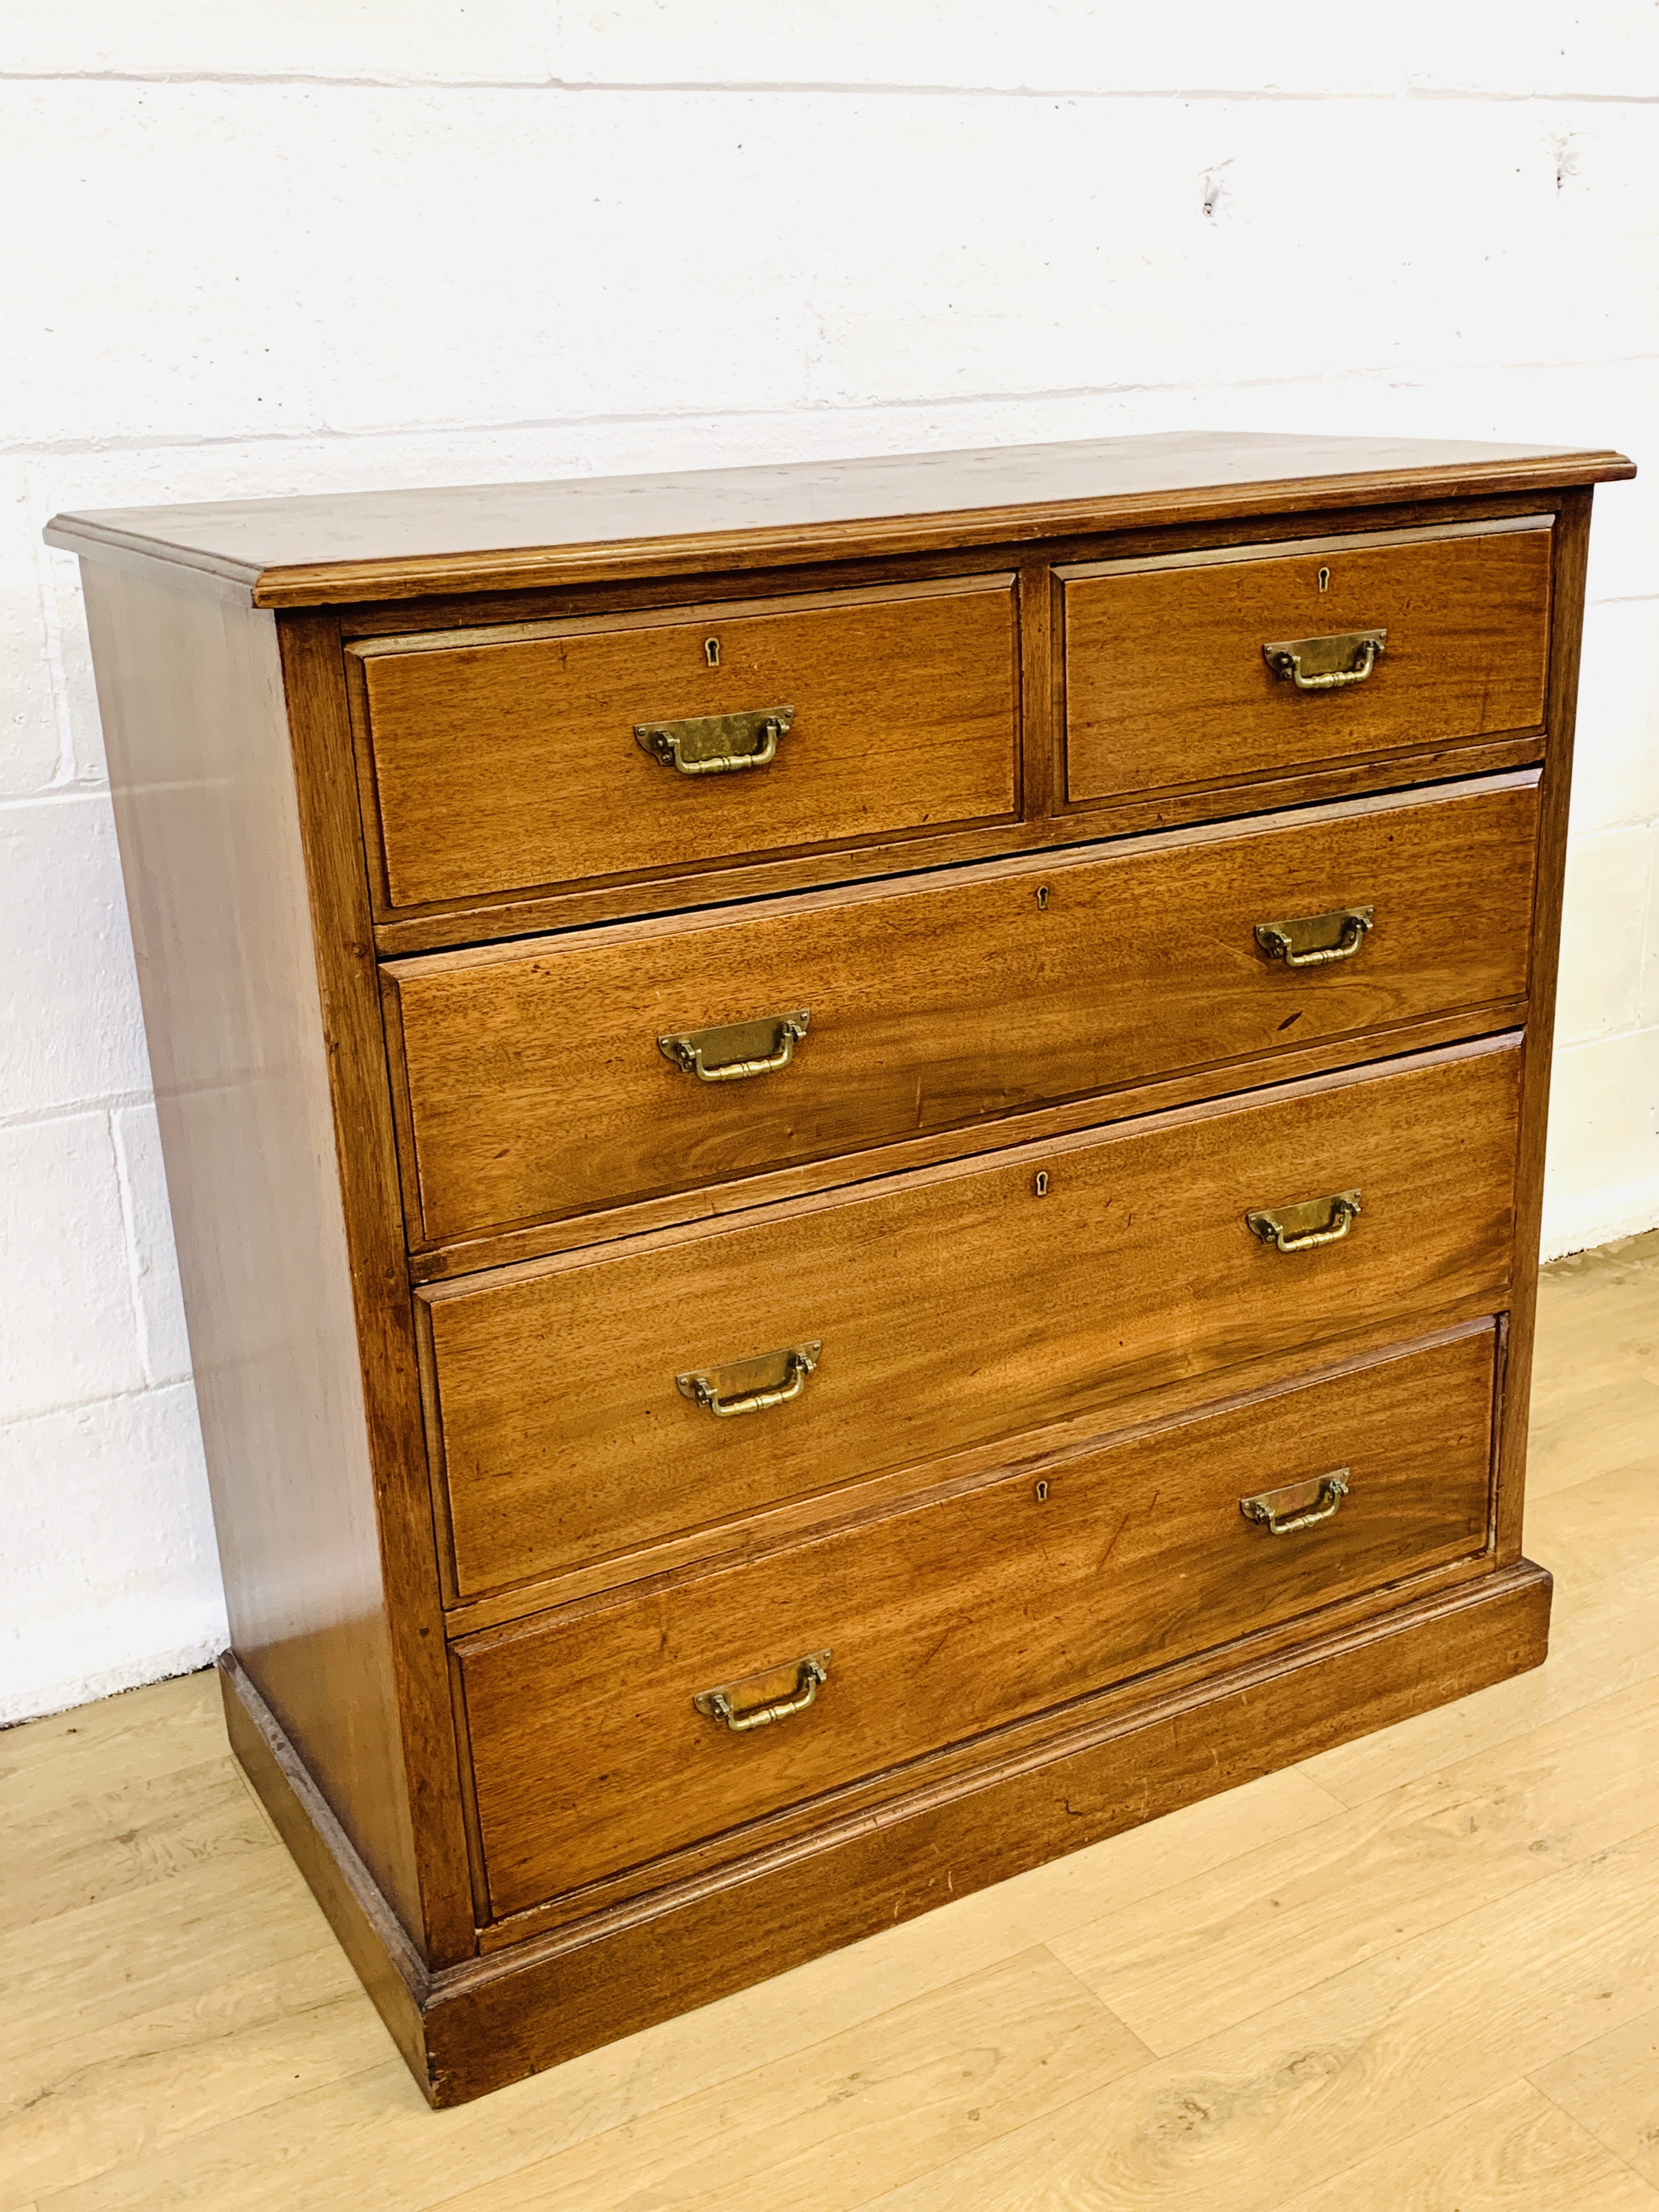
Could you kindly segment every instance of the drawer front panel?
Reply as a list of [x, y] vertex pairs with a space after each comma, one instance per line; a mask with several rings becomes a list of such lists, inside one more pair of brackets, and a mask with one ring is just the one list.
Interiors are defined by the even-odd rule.
[[[634, 1601], [480, 1639], [462, 1658], [483, 1844], [493, 1907], [504, 1914], [995, 1727], [1416, 1571], [1481, 1551], [1488, 1526], [1493, 1329], [1486, 1322], [1450, 1342], [1088, 1453], [1044, 1469], [1042, 1497], [1030, 1470]], [[737, 1731], [693, 1705], [696, 1694], [732, 1683], [733, 1717], [798, 1692], [802, 1657], [828, 1651], [823, 1681], [808, 1706], [763, 1727]], [[1243, 1517], [1240, 1501], [1284, 1488], [1337, 1509], [1283, 1535]]]
[[[1456, 1051], [1364, 1079], [1320, 1079], [1250, 1103], [1188, 1111], [744, 1216], [424, 1291], [457, 1586], [462, 1595], [576, 1565], [880, 1472], [912, 1466], [1257, 1359], [1345, 1341], [1356, 1328], [1501, 1309], [1510, 1267], [1519, 1050], [1511, 1042]], [[1245, 1214], [1358, 1189], [1363, 1210], [1340, 1240], [1283, 1251], [1251, 1231]], [[769, 1402], [739, 1419], [713, 1410], [760, 1395]]]
[[[1544, 712], [1552, 532], [1543, 526], [1407, 543], [1289, 550], [1282, 559], [1226, 557], [1195, 564], [1064, 571], [1067, 794], [1073, 802], [1213, 783], [1231, 785], [1358, 756], [1541, 726]], [[1363, 680], [1304, 691], [1264, 659], [1264, 646], [1360, 635], [1386, 629], [1386, 645]], [[1343, 657], [1351, 673], [1365, 664], [1358, 647]]]
[[[402, 1041], [419, 1198], [411, 1241], [433, 1242], [723, 1181], [1115, 1088], [1164, 1073], [1263, 1055], [1525, 994], [1537, 818], [1536, 776], [1401, 803], [1364, 802], [1338, 813], [1232, 835], [1202, 834], [1087, 860], [1054, 854], [894, 886], [784, 901], [705, 923], [656, 922], [392, 964], [386, 972]], [[1353, 906], [1373, 914], [1351, 957], [1294, 969], [1257, 942], [1256, 925]], [[740, 1060], [751, 1074], [714, 1082], [665, 1056], [657, 1039], [741, 1024], [708, 1050], [715, 1072]], [[800, 1011], [811, 1018], [798, 1043], [781, 1025]]]
[[[677, 611], [640, 621], [542, 625], [542, 634], [477, 631], [465, 642], [411, 649], [413, 641], [377, 641], [357, 647], [389, 898], [394, 908], [596, 878], [668, 871], [1011, 816], [1016, 805], [1016, 641], [1012, 580], [1006, 575], [787, 602]], [[762, 714], [788, 708], [793, 714], [768, 765], [689, 775], [641, 748], [635, 730], [657, 723]], [[759, 749], [759, 738], [733, 737], [732, 757]]]

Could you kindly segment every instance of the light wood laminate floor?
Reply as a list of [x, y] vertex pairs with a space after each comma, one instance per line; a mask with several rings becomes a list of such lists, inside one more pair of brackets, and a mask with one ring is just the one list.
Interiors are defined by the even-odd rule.
[[216, 1692], [204, 1673], [0, 1735], [5, 1878], [0, 1885], [0, 2212], [1019, 2212], [1202, 2208], [1202, 2212], [1659, 2212], [1659, 1231], [1557, 1264], [1544, 1277], [1527, 1548], [1557, 1575], [1553, 1652], [1545, 1668], [1137, 1831], [454, 2112], [428, 2112], [303, 1886], [226, 1754]]

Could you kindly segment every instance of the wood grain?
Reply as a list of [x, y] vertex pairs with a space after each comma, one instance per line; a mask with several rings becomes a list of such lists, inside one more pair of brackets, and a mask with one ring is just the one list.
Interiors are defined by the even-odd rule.
[[[1379, 800], [949, 873], [386, 966], [395, 1074], [404, 1073], [415, 1241], [430, 1243], [708, 1185], [1101, 1093], [1185, 1069], [1225, 1064], [1237, 1088], [1252, 1061], [1525, 995], [1536, 822], [1535, 779], [1525, 775], [1487, 785], [1442, 787], [1405, 802]], [[704, 1085], [664, 1058], [656, 1038], [800, 1009], [811, 1022], [787, 1071], [737, 1084]], [[1297, 973], [1262, 954], [1255, 924], [1358, 903], [1375, 905], [1379, 921], [1353, 960]]]
[[9, 1821], [25, 1819], [60, 1798], [70, 1778], [95, 1764], [100, 1788], [109, 1790], [161, 1778], [191, 1763], [205, 1727], [217, 1729], [218, 1694], [210, 1673], [204, 1672], [144, 1686], [98, 1704], [0, 1730], [0, 1815]]
[[1549, 737], [1542, 793], [1533, 931], [1533, 961], [1537, 988], [1526, 1032], [1516, 1168], [1517, 1249], [1521, 1255], [1513, 1301], [1500, 1449], [1504, 1474], [1498, 1503], [1498, 1542], [1500, 1557], [1519, 1557], [1524, 1509], [1528, 1402], [1536, 1310], [1538, 1247], [1542, 1219], [1545, 1163], [1577, 690], [1592, 493], [1587, 489], [1567, 496], [1556, 527], [1549, 677]]
[[[1444, 2212], [1450, 2206], [1632, 2212], [1652, 2205], [1656, 2012], [1633, 1990], [1650, 1927], [1579, 1854], [1659, 1805], [1630, 1692], [1659, 1660], [1659, 1554], [1650, 1522], [1595, 1507], [1603, 1486], [1630, 1508], [1595, 1423], [1576, 1419], [1578, 1348], [1598, 1339], [1626, 1352], [1601, 1374], [1610, 1394], [1640, 1389], [1654, 1277], [1637, 1264], [1659, 1236], [1547, 1270], [1540, 1310], [1533, 1455], [1539, 1538], [1569, 1560], [1547, 1667], [1442, 1709], [1454, 1764], [1416, 1770], [1328, 1855], [1316, 1843], [1341, 1808], [1293, 1765], [965, 1898], [463, 2110], [432, 2116], [358, 1994], [284, 1851], [156, 1861], [151, 1881], [10, 1932], [0, 1972], [0, 2043], [9, 2074], [0, 2121], [0, 2204], [58, 2212], [289, 2212], [296, 2200], [369, 2212], [426, 2212], [466, 2191], [556, 2174], [558, 2203], [605, 2211], [638, 2190], [696, 2186], [699, 2142], [721, 2144], [741, 2176], [788, 2160], [796, 2137], [835, 2157], [824, 2125], [845, 2120], [861, 2148], [851, 2197], [929, 2201], [901, 2118], [910, 2102], [936, 2155], [933, 2203], [978, 2205], [996, 2185], [1047, 2202], [1055, 2105], [1047, 2100], [990, 2175], [974, 2165], [976, 2101], [952, 2106], [947, 2061], [974, 2051], [988, 2080], [1043, 2083], [1055, 2060], [1048, 2007], [1070, 2014], [1072, 1984], [1044, 1979], [1044, 2003], [1026, 2013], [994, 1968], [1081, 1935], [1109, 1954], [1113, 1926], [1136, 1945], [1136, 2002], [1161, 2009], [1158, 1933], [1169, 1950], [1170, 2008], [1247, 2008], [1196, 2051], [1152, 2060], [1152, 2118], [1114, 2081], [1074, 2075], [1069, 2109], [1099, 2152], [1166, 2149], [1144, 2176], [1151, 2203], [1200, 2203], [1257, 2183], [1261, 2212]], [[64, 1820], [131, 1781], [188, 1775], [223, 1749], [216, 1687], [198, 1675], [0, 1734], [0, 1801]], [[1299, 2124], [1299, 2101], [1331, 2086], [1310, 2063], [1335, 2047], [1352, 2054], [1353, 2124]], [[1432, 1715], [1352, 1744], [1352, 1753], [1413, 1747]], [[1242, 2042], [1263, 1972], [1277, 2035]], [[1340, 2019], [1327, 2008], [1337, 1984], [1352, 1994]], [[1396, 2072], [1423, 2038], [1427, 2067]], [[1531, 2032], [1559, 2019], [1553, 2054]], [[1539, 1695], [1534, 1726], [1512, 1701]]]
[[6, 1830], [12, 1860], [0, 1905], [0, 1936], [143, 1887], [209, 1860], [267, 1850], [270, 1841], [264, 1821], [234, 1775], [216, 1758], [199, 1765], [125, 1782], [65, 1804], [59, 1800], [21, 1816], [9, 1812]]
[[[1501, 1306], [1509, 1270], [1516, 1052], [1463, 1047], [1357, 1081], [1322, 1079], [1244, 1103], [1222, 1103], [771, 1208], [685, 1236], [672, 1233], [422, 1290], [434, 1353], [458, 1592], [463, 1595], [940, 1454], [1259, 1358], [1342, 1338], [1372, 1320], [1414, 1334], [1425, 1310], [1449, 1320]], [[823, 1340], [822, 1363], [796, 1401], [746, 1419], [718, 1421], [677, 1393], [677, 1373], [746, 1361], [806, 1339]], [[1243, 1212], [1359, 1187], [1368, 1210], [1341, 1243], [1283, 1255], [1249, 1235]]]
[[[729, 2082], [720, 2099], [690, 2096], [614, 2135], [601, 2135], [456, 2197], [452, 2212], [543, 2212], [547, 2205], [600, 2205], [624, 2156], [643, 2202], [673, 2205], [676, 2212], [770, 2212], [786, 2202], [796, 2212], [838, 2212], [858, 2198], [872, 2170], [897, 2180], [921, 2173], [1135, 2070], [1147, 2054], [1116, 2020], [1040, 1948], [959, 1980], [884, 2015], [878, 2031], [852, 2030], [815, 2045], [805, 2058], [779, 2058]], [[734, 2106], [745, 2115], [740, 2136], [730, 2123]]]
[[[1345, 1963], [1338, 1903], [1418, 1865], [1405, 1948], [1454, 1925], [1459, 1881], [1595, 1933], [1594, 1981], [1613, 1987], [1607, 1928], [1651, 1924], [1619, 1860], [1640, 1818], [1656, 1662], [1593, 1587], [1608, 1549], [1659, 1541], [1644, 1455], [1542, 1502], [1538, 1528], [1585, 1595], [1577, 1656], [1535, 1696], [1510, 1681], [1544, 1654], [1551, 1589], [1518, 1549], [1535, 1237], [1589, 486], [1631, 471], [1613, 454], [1226, 435], [629, 482], [60, 519], [52, 538], [97, 557], [88, 595], [234, 1626], [225, 1708], [237, 1755], [432, 2102], [455, 2103], [1299, 1758], [1313, 1836], [1243, 1871], [1219, 1944], [1120, 1929], [1093, 1957], [1158, 2038], [1255, 2006], [1213, 2079], [1139, 2066], [1151, 2103], [1103, 2079], [1066, 2100], [1029, 2068], [992, 2157], [948, 2096], [895, 2096], [866, 2136], [896, 2207], [949, 2172], [952, 2202], [1001, 2203], [1002, 2150], [1048, 2195], [1263, 2211], [1370, 2155], [1346, 2060], [1249, 2040], [1285, 1957], [1250, 1887], [1267, 1878], [1319, 1965], [1327, 2043], [1418, 2002], [1383, 1948]], [[30, 1869], [10, 1904], [27, 1999], [63, 2046], [131, 1899], [187, 1894], [219, 1932], [234, 1883], [266, 1884], [277, 1854], [217, 1772], [145, 1768], [60, 1802], [64, 1746], [0, 1778]], [[700, 1093], [654, 1054], [657, 1033], [763, 1018], [805, 963], [815, 1019], [787, 1079]], [[128, 2100], [49, 2209], [222, 2200], [246, 2143], [227, 2134], [174, 2189]], [[773, 770], [678, 781], [633, 745], [635, 721], [786, 702], [798, 710]], [[1379, 2100], [1397, 2134], [1432, 2130], [1462, 2043], [1467, 2095], [1502, 2089], [1467, 1995], [1453, 2034], [1382, 2051]], [[805, 1620], [836, 1656], [816, 1707], [748, 1741], [691, 1720], [688, 1686], [787, 1687]], [[1263, 639], [1382, 623], [1390, 648], [1366, 685], [1310, 700], [1267, 674]], [[1363, 902], [1379, 920], [1356, 962], [1316, 976], [1267, 969], [1247, 940], [1254, 922]], [[1370, 1479], [1294, 1549], [1238, 1519], [1244, 1482], [1309, 1497], [1332, 1435]], [[720, 1424], [673, 1389], [685, 1368], [752, 1387], [782, 1346], [823, 1340], [799, 1400]], [[1249, 1237], [1243, 1211], [1359, 1187], [1364, 1208], [1342, 1243], [1284, 1255]], [[1608, 2028], [1578, 1982], [1551, 2016], [1504, 1954], [1494, 1984], [1542, 2064]], [[112, 2005], [169, 2039], [191, 1989], [142, 1932]], [[1069, 2131], [1079, 2100], [1133, 2122], [1138, 2148], [1101, 2163]], [[272, 2130], [272, 2189], [309, 2170], [302, 2095]], [[810, 2194], [854, 2130], [842, 2100], [795, 2162]], [[1582, 2186], [1586, 2145], [1516, 2120], [1563, 2190]], [[702, 2187], [701, 2109], [649, 2170]], [[1237, 2161], [1260, 2112], [1282, 2159], [1268, 2198]], [[1543, 1778], [1508, 1796], [1502, 1747], [1528, 1730]], [[604, 2148], [524, 2185], [611, 2183]], [[1413, 1764], [1448, 1747], [1486, 1759], [1438, 1784]], [[422, 2203], [506, 2175], [434, 2168]], [[1480, 1722], [1413, 1718], [1487, 1686]], [[903, 2108], [945, 2116], [912, 2162]], [[424, 956], [537, 929], [563, 940]], [[1650, 1959], [1616, 1986], [1649, 2009]], [[1389, 1753], [1355, 1736], [1411, 1718]]]
[[857, 552], [877, 556], [1267, 512], [1314, 513], [1416, 497], [1462, 497], [1630, 477], [1634, 465], [1612, 451], [1388, 438], [1185, 432], [1151, 436], [562, 483], [354, 493], [61, 514], [47, 527], [48, 542], [98, 558], [178, 563], [233, 580], [263, 605], [304, 605], [817, 561]]
[[[53, 2193], [140, 2160], [177, 2154], [204, 2129], [258, 2112], [275, 2082], [291, 2098], [331, 2081], [361, 2058], [364, 2042], [364, 1996], [349, 1962], [320, 1923], [314, 1923], [321, 1945], [240, 1972], [222, 1968], [205, 1990], [115, 2022], [83, 2019], [59, 2042], [27, 2051], [16, 2071], [17, 2107], [0, 2113], [0, 2166], [9, 2185]], [[12, 2197], [0, 2189], [0, 2203], [11, 2212]], [[266, 1904], [255, 1891], [246, 1902]]]
[[922, 2212], [971, 2203], [976, 2212], [1024, 2212], [1038, 2203], [1214, 2209], [1214, 2212], [1271, 2212], [1317, 2180], [1336, 2175], [1377, 2146], [1447, 2118], [1607, 2027], [1649, 2011], [1659, 1990], [1659, 1860], [1653, 1831], [1545, 1877], [1487, 1911], [1475, 1905], [1455, 1930], [1424, 1934], [1127, 2078], [1102, 2095], [888, 2197], [883, 2212]]
[[251, 1679], [230, 1652], [217, 1663], [228, 1734], [236, 1760], [273, 1822], [415, 2077], [429, 2091], [419, 2010], [431, 1984], [426, 1965], [394, 1914]]
[[1548, 1388], [1534, 1395], [1528, 1427], [1528, 1498], [1533, 1504], [1565, 1488], [1659, 1456], [1659, 1246], [1650, 1236], [1620, 1241], [1601, 1250], [1571, 1255], [1553, 1263], [1539, 1276], [1534, 1360]]
[[1382, 1795], [1304, 1834], [1279, 1838], [1236, 1859], [1224, 1873], [1173, 1885], [1156, 1900], [1116, 1908], [1054, 1940], [1056, 1954], [1158, 2053], [1170, 2054], [1423, 1933], [1455, 1925], [1477, 1897], [1484, 1905], [1518, 1893], [1547, 1875], [1625, 1843], [1652, 1826], [1649, 1777], [1659, 1747], [1659, 1686], [1650, 1680], [1527, 1733], [1523, 1749], [1507, 1741]]
[[1570, 2053], [1534, 2070], [1532, 2077], [1538, 2089], [1648, 2183], [1659, 2189], [1659, 2008], [1613, 2027]]
[[1622, 2161], [1531, 2084], [1517, 2080], [1402, 2137], [1391, 2140], [1274, 2209], [1276, 2212], [1447, 2212], [1447, 2208], [1477, 2208], [1482, 2212], [1655, 2212], [1659, 2197]]
[[275, 623], [193, 580], [87, 563], [83, 583], [231, 1633], [247, 1668], [406, 1925], [422, 1923], [390, 1621], [386, 1599], [308, 879]]
[[[1232, 820], [1363, 794], [1537, 766], [1546, 749], [1541, 733], [1408, 747], [1383, 759], [1321, 764], [1301, 771], [1074, 807], [1056, 814], [980, 829], [926, 833], [928, 867], [991, 861], [1013, 853], [1057, 850], [1219, 820]], [[468, 901], [376, 918], [374, 945], [388, 957], [579, 927], [753, 896], [764, 897], [896, 874], [913, 866], [918, 856], [914, 838], [878, 839], [784, 860], [737, 860], [689, 875], [672, 870], [571, 887]]]
[[[756, 1207], [983, 1153], [988, 1144], [1020, 1148], [1090, 1129], [1323, 1074], [1352, 1066], [1358, 1048], [1374, 1059], [1404, 1057], [1522, 1027], [1528, 1009], [1525, 999], [1508, 999], [1436, 1016], [1297, 1047], [1287, 1043], [1253, 1060], [1190, 1069], [1104, 1092], [998, 1117], [994, 1126], [970, 1123], [890, 1143], [861, 1154], [829, 1157], [705, 1186], [556, 1218], [545, 1218], [409, 1250], [410, 1281], [424, 1285], [702, 1220], [713, 1220]], [[419, 1204], [405, 1102], [399, 1097], [407, 1221], [419, 1220]], [[398, 1054], [395, 1006], [387, 1001], [389, 1051]]]
[[[362, 669], [363, 703], [388, 900], [392, 908], [629, 872], [690, 868], [736, 855], [763, 855], [1010, 816], [1017, 810], [1017, 657], [1013, 580], [1006, 574], [793, 601], [714, 605], [653, 617], [603, 618], [427, 640], [379, 639], [353, 648]], [[686, 777], [641, 750], [636, 724], [787, 706], [796, 713], [771, 764], [751, 771]]]
[[[1213, 562], [1069, 570], [1064, 586], [1067, 795], [1080, 800], [1285, 769], [1323, 760], [1376, 755], [1413, 742], [1536, 728], [1544, 720], [1552, 536], [1547, 521], [1538, 528], [1496, 527], [1492, 535], [1452, 535], [1400, 544], [1287, 549], [1284, 559], [1221, 556]], [[1325, 693], [1301, 693], [1266, 664], [1264, 643], [1383, 627], [1388, 644], [1367, 681]]]
[[1540, 1662], [1547, 1643], [1549, 1577], [1526, 1567], [1492, 1576], [1419, 1605], [1406, 1605], [1342, 1636], [1313, 1639], [1261, 1666], [1218, 1676], [1165, 1705], [1155, 1700], [1006, 1765], [959, 1777], [947, 1788], [856, 1819], [685, 1893], [671, 1893], [437, 1978], [425, 2017], [436, 2099], [455, 2101], [525, 2071], [753, 1980], [1301, 1756], [1317, 1744], [1358, 1733]]
[[327, 614], [285, 617], [279, 632], [313, 923], [323, 1047], [327, 1055], [338, 1184], [349, 1267], [353, 1321], [408, 1790], [421, 1911], [410, 1926], [429, 1962], [469, 1956], [475, 1943], [471, 1885], [466, 1877], [459, 1768], [442, 1641], [438, 1569], [415, 1328], [405, 1267], [398, 1166], [373, 947], [354, 758], [337, 622]]
[[1652, 1461], [1620, 1476], [1602, 1474], [1587, 1486], [1583, 1498], [1545, 1499], [1528, 1513], [1528, 1540], [1562, 1565], [1555, 1613], [1563, 1634], [1547, 1671], [1497, 1687], [1473, 1706], [1443, 1707], [1374, 1742], [1356, 1741], [1314, 1757], [1308, 1771], [1344, 1804], [1355, 1805], [1481, 1752], [1511, 1743], [1659, 1677], [1659, 1563], [1653, 1555], [1659, 1528]]
[[[1490, 1474], [1493, 1331], [1487, 1325], [1453, 1343], [1071, 1462], [1037, 1484], [1024, 1469], [978, 1490], [828, 1534], [747, 1567], [476, 1639], [460, 1648], [490, 1899], [502, 1913], [1111, 1682], [1486, 1546]], [[739, 1705], [791, 1692], [801, 1654], [830, 1649], [829, 1678], [809, 1711], [743, 1738], [693, 1711], [694, 1692], [744, 1680]], [[1240, 1496], [1316, 1480], [1339, 1463], [1350, 1469], [1351, 1494], [1331, 1522], [1279, 1540], [1242, 1517]]]

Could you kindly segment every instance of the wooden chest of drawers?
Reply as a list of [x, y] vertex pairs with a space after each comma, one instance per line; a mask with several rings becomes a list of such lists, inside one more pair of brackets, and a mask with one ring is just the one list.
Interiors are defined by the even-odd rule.
[[234, 1644], [222, 1667], [231, 1738], [429, 2098], [453, 2104], [1162, 1812], [1539, 1662], [1550, 1583], [1521, 1553], [1524, 1440], [1557, 939], [1590, 488], [1633, 471], [1613, 453], [1273, 438], [1168, 438], [647, 479], [62, 516], [47, 534], [81, 555]]

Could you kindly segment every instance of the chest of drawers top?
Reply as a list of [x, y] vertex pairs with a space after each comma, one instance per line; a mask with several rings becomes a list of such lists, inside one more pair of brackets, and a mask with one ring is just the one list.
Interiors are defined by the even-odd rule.
[[[58, 517], [48, 538], [82, 554], [221, 582], [257, 607], [338, 622], [357, 757], [375, 944], [382, 952], [412, 951], [1203, 820], [1326, 797], [1395, 781], [1503, 763], [1492, 739], [1541, 729], [1550, 567], [1549, 512], [1529, 497], [1630, 472], [1620, 455], [1407, 441], [1178, 435], [579, 483], [313, 496]], [[1334, 715], [1306, 712], [1314, 672], [1267, 665], [1261, 645], [1385, 630], [1376, 677]], [[771, 773], [725, 774], [767, 741], [775, 729]]]
[[1635, 465], [1613, 450], [1453, 441], [1310, 434], [1180, 434], [582, 480], [297, 495], [60, 514], [49, 527], [49, 541], [78, 551], [100, 547], [176, 562], [243, 586], [257, 606], [300, 608], [551, 587], [629, 578], [675, 577], [867, 556], [925, 554], [1194, 522], [1209, 525], [1275, 513], [1313, 514], [1412, 498], [1475, 498], [1631, 477]]
[[434, 2101], [451, 2103], [1206, 1792], [1537, 1662], [1549, 1579], [1520, 1554], [1527, 1389], [1573, 709], [1591, 487], [1634, 472], [1607, 452], [1322, 437], [1176, 436], [569, 483], [257, 501], [58, 517], [47, 536], [81, 556], [232, 1628], [224, 1678], [232, 1739]]

